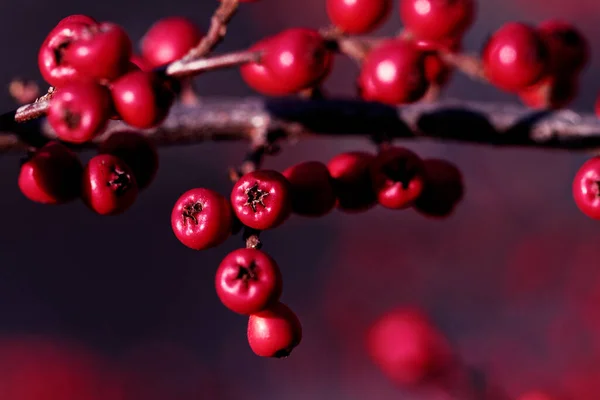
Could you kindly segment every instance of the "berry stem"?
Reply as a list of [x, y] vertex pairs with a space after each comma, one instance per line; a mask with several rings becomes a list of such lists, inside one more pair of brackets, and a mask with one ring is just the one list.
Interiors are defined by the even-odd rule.
[[189, 76], [193, 76], [205, 71], [228, 68], [238, 66], [246, 63], [259, 61], [261, 56], [261, 52], [244, 51], [240, 51], [207, 58], [201, 58], [185, 62], [175, 62], [169, 65], [166, 70], [167, 75], [176, 77]]

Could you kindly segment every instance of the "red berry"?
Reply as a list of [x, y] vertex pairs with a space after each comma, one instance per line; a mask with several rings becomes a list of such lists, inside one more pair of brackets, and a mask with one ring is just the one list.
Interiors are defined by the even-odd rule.
[[409, 31], [419, 39], [435, 41], [441, 41], [445, 39], [460, 37], [470, 26], [474, 19], [476, 11], [476, 3], [472, 0], [400, 0], [400, 17], [402, 22]]
[[50, 142], [35, 152], [32, 157], [21, 166], [18, 182], [19, 188], [28, 199], [43, 204], [63, 204], [80, 196], [81, 178], [83, 167], [77, 155], [59, 142]]
[[291, 191], [290, 184], [284, 176], [277, 171], [269, 170], [260, 170], [243, 175], [235, 184], [231, 194], [231, 203], [235, 213], [242, 223], [247, 226], [254, 229], [263, 230], [275, 228], [284, 222], [289, 216], [291, 212]]
[[425, 74], [425, 54], [417, 48], [414, 43], [403, 40], [388, 40], [372, 50], [364, 60], [358, 80], [360, 94], [365, 100], [393, 104], [413, 103], [423, 97], [429, 87], [429, 83]]
[[254, 314], [249, 317], [247, 333], [249, 345], [255, 354], [262, 357], [270, 357], [281, 358], [289, 356], [295, 347], [300, 344], [302, 337], [302, 327], [298, 318], [292, 310], [283, 303], [278, 303], [265, 310]]
[[506, 24], [492, 35], [484, 47], [482, 59], [485, 74], [491, 83], [501, 89], [510, 92], [517, 92], [540, 81], [548, 71], [549, 65], [549, 56], [547, 48], [541, 37], [535, 29], [525, 24], [514, 22]]
[[564, 76], [551, 77], [544, 79], [536, 84], [521, 91], [518, 94], [522, 102], [529, 107], [535, 109], [548, 109], [557, 110], [568, 106], [577, 96], [579, 88], [579, 77], [570, 75]]
[[400, 385], [417, 385], [425, 382], [444, 370], [450, 361], [450, 353], [447, 344], [431, 324], [426, 317], [416, 310], [408, 309], [398, 309], [381, 316], [371, 327], [367, 335], [367, 347], [369, 355], [373, 361], [389, 379]]
[[573, 194], [575, 202], [578, 207], [584, 214], [593, 219], [600, 219], [600, 155], [585, 162], [575, 176], [573, 183]]
[[111, 81], [118, 77], [128, 70], [132, 51], [132, 44], [126, 32], [120, 26], [108, 22], [104, 22], [99, 24], [85, 27], [75, 41], [72, 41], [64, 52], [64, 58], [66, 63], [74, 67], [81, 74], [88, 78], [103, 81]]
[[108, 154], [98, 155], [90, 159], [83, 172], [82, 189], [82, 198], [85, 204], [91, 209], [97, 213], [103, 215], [116, 215], [121, 213], [128, 209], [134, 202], [137, 198], [138, 190], [134, 175], [130, 169], [123, 161], [116, 157]]
[[105, 87], [91, 81], [74, 81], [57, 90], [50, 101], [50, 106], [47, 117], [50, 124], [60, 139], [68, 142], [83, 143], [92, 139], [104, 129], [108, 120], [112, 114], [112, 107], [110, 93]]
[[425, 185], [425, 174], [423, 162], [418, 155], [405, 148], [399, 147], [391, 147], [381, 151], [371, 164], [371, 176], [373, 188], [377, 196], [379, 204], [387, 208], [394, 209], [402, 209], [411, 206], [422, 193]]
[[555, 76], [569, 76], [579, 73], [589, 61], [590, 55], [590, 46], [584, 35], [572, 24], [558, 20], [548, 20], [538, 26], [538, 30], [545, 42], [550, 54], [550, 73]]
[[330, 212], [335, 207], [336, 199], [333, 189], [331, 177], [327, 168], [323, 163], [315, 161], [300, 163], [285, 170], [283, 174], [291, 184], [292, 194], [292, 209], [294, 213], [307, 216], [322, 216]]
[[65, 60], [65, 52], [82, 33], [89, 26], [85, 23], [69, 22], [64, 22], [55, 27], [48, 35], [39, 49], [38, 58], [38, 65], [41, 75], [51, 86], [60, 87], [73, 80], [81, 79], [82, 73]]
[[130, 58], [130, 62], [136, 66], [139, 70], [146, 71], [150, 71], [153, 69], [151, 65], [141, 56], [137, 54], [133, 54]]
[[518, 400], [559, 400], [551, 396], [546, 393], [539, 391], [530, 391], [518, 397]]
[[326, 4], [328, 16], [332, 23], [345, 32], [351, 34], [363, 34], [368, 33], [380, 26], [389, 15], [392, 7], [392, 0], [327, 0]]
[[79, 24], [90, 25], [94, 25], [98, 24], [98, 21], [97, 21], [93, 18], [87, 15], [78, 14], [74, 14], [66, 17], [59, 21], [56, 26], [61, 26], [59, 25], [74, 23]]
[[597, 117], [600, 118], [600, 93], [598, 93], [595, 104], [594, 110]]
[[141, 40], [141, 51], [144, 58], [153, 68], [170, 63], [182, 57], [192, 48], [197, 45], [203, 35], [201, 31], [194, 22], [184, 17], [173, 16], [161, 19], [152, 25]]
[[332, 184], [337, 200], [337, 208], [343, 211], [351, 212], [364, 211], [372, 207], [376, 202], [376, 197], [372, 187], [370, 172], [370, 166], [376, 156], [363, 152], [347, 152], [338, 155], [331, 159], [327, 165], [328, 170], [332, 179]]
[[451, 48], [439, 46], [437, 43], [424, 41], [421, 40], [416, 42], [417, 47], [425, 52], [425, 76], [430, 83], [439, 86], [444, 86], [449, 80], [453, 71], [451, 67], [442, 60], [439, 53], [439, 50], [457, 52], [460, 48], [460, 42], [453, 43]]
[[131, 169], [134, 175], [139, 189], [147, 188], [154, 178], [158, 169], [159, 161], [157, 150], [154, 144], [143, 134], [131, 131], [114, 132], [105, 140], [101, 144], [98, 150], [99, 154], [111, 154], [123, 160]]
[[270, 38], [264, 43], [265, 48], [261, 63], [268, 70], [271, 77], [276, 80], [281, 91], [288, 93], [294, 93], [317, 84], [324, 78], [331, 67], [332, 59], [332, 54], [326, 47], [325, 39], [316, 30], [301, 28], [290, 28]]
[[224, 242], [231, 234], [233, 221], [231, 207], [226, 198], [213, 190], [201, 188], [196, 188], [185, 192], [176, 202], [171, 215], [171, 225], [176, 237], [186, 246], [195, 250], [202, 250], [217, 246]]
[[[262, 94], [268, 96], [282, 96], [288, 94], [287, 90], [281, 86], [279, 81], [272, 76], [266, 66], [261, 63], [248, 63], [240, 66], [240, 72], [243, 79], [249, 87]], [[248, 51], [263, 51], [269, 48], [269, 43], [273, 38], [266, 38], [254, 44]]]
[[425, 188], [414, 204], [414, 209], [421, 214], [433, 218], [441, 218], [449, 216], [463, 197], [464, 193], [464, 187], [462, 175], [459, 169], [454, 165], [448, 161], [437, 159], [427, 159], [423, 161], [425, 176]]
[[152, 72], [134, 71], [126, 74], [114, 81], [111, 87], [112, 96], [115, 108], [122, 119], [128, 124], [134, 127], [145, 129], [154, 127], [161, 123], [166, 117], [174, 99], [171, 91], [169, 91], [164, 81]]
[[248, 248], [242, 248], [229, 253], [220, 264], [217, 270], [215, 281], [217, 295], [227, 308], [239, 314], [250, 315], [261, 311], [278, 301], [282, 291], [282, 277], [277, 263], [267, 254], [259, 250]]

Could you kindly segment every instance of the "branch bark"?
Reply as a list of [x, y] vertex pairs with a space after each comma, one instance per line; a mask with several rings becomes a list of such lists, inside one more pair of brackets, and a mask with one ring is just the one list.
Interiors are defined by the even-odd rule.
[[[256, 98], [205, 98], [195, 105], [176, 104], [163, 124], [157, 128], [140, 131], [158, 146], [182, 145], [210, 140], [247, 140], [255, 146], [268, 145], [280, 139], [296, 139], [320, 136], [339, 137], [362, 137], [383, 140], [406, 139], [429, 139], [490, 145], [546, 148], [570, 150], [593, 150], [600, 147], [600, 121], [594, 114], [582, 114], [571, 111], [535, 111], [521, 106], [499, 103], [484, 103], [449, 100], [395, 107], [355, 100], [331, 99], [310, 100], [295, 98], [268, 99]], [[35, 146], [57, 137], [44, 119], [15, 123], [15, 111], [0, 116], [0, 152], [7, 152]], [[79, 147], [93, 147], [117, 130], [135, 130], [120, 121], [111, 121], [106, 131], [92, 142]]]

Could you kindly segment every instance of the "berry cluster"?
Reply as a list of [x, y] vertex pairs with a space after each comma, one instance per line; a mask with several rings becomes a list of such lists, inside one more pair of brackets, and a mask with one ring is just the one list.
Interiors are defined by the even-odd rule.
[[102, 215], [114, 215], [122, 213], [134, 203], [139, 191], [150, 184], [158, 169], [158, 157], [155, 147], [144, 135], [131, 131], [116, 132], [100, 143], [97, 156], [93, 157], [84, 168], [77, 155], [67, 145], [76, 145], [91, 141], [102, 133], [111, 119], [119, 119], [134, 128], [143, 129], [155, 127], [164, 120], [174, 99], [175, 82], [151, 70], [179, 59], [201, 39], [202, 35], [197, 27], [189, 20], [179, 17], [161, 19], [149, 29], [141, 43], [142, 56], [133, 54], [131, 41], [121, 26], [108, 22], [99, 22], [86, 15], [71, 15], [60, 21], [47, 36], [39, 51], [39, 66], [42, 76], [55, 89], [49, 92], [50, 104], [47, 115], [50, 124], [62, 142], [54, 141], [31, 153], [22, 165], [18, 182], [21, 190], [28, 199], [45, 204], [58, 204], [68, 202], [80, 197], [92, 210]]
[[[253, 232], [277, 228], [293, 214], [310, 217], [324, 216], [336, 208], [342, 211], [355, 213], [368, 210], [377, 204], [390, 209], [404, 209], [411, 207], [423, 214], [434, 217], [448, 216], [462, 197], [463, 191], [461, 174], [456, 167], [446, 161], [435, 159], [422, 160], [418, 155], [403, 147], [383, 146], [377, 155], [364, 152], [352, 152], [339, 154], [326, 165], [317, 161], [304, 162], [293, 166], [280, 173], [276, 171], [260, 169], [243, 175], [237, 180], [228, 199], [213, 190], [198, 188], [187, 191], [176, 201], [171, 217], [172, 228], [176, 237], [186, 246], [195, 250], [203, 250], [220, 245], [233, 233], [239, 231], [242, 226]], [[252, 350], [259, 356], [279, 357], [289, 355], [292, 349], [299, 344], [302, 332], [300, 323], [294, 313], [279, 301], [282, 291], [282, 275], [276, 262], [252, 243], [246, 248], [235, 250], [224, 258], [217, 270], [215, 282], [218, 297], [227, 308], [239, 314], [249, 315], [248, 338]]]

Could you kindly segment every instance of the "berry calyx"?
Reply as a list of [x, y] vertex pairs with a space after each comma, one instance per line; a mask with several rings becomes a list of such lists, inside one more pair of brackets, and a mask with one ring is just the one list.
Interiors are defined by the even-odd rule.
[[462, 175], [459, 169], [453, 164], [445, 160], [437, 159], [425, 159], [423, 161], [425, 180], [425, 187], [421, 194], [416, 200], [413, 206], [416, 211], [425, 216], [433, 218], [444, 218], [450, 216], [464, 195], [464, 185]]
[[584, 214], [593, 219], [600, 219], [600, 157], [594, 157], [584, 163], [580, 168], [574, 177], [572, 189], [575, 202], [578, 207]]
[[566, 77], [580, 73], [589, 61], [590, 55], [590, 46], [586, 38], [573, 24], [559, 20], [549, 20], [540, 24], [537, 28], [548, 49], [550, 56], [550, 62], [549, 73], [556, 77]]
[[18, 184], [21, 191], [27, 198], [35, 202], [45, 204], [62, 204], [73, 200], [80, 196], [81, 180], [83, 166], [75, 153], [59, 142], [50, 142], [35, 152], [21, 167], [18, 179]]
[[84, 170], [82, 180], [82, 199], [89, 208], [101, 215], [116, 215], [125, 211], [135, 202], [138, 192], [138, 187], [133, 174], [129, 167], [120, 159], [112, 155], [106, 154], [101, 154], [90, 159]]
[[174, 16], [161, 19], [153, 24], [145, 34], [141, 41], [141, 51], [142, 55], [148, 64], [153, 68], [165, 65], [182, 57], [199, 42], [203, 35], [200, 30], [194, 22], [187, 18], [179, 16]]
[[362, 98], [369, 101], [376, 101], [392, 105], [410, 103], [417, 101], [425, 95], [429, 86], [429, 82], [425, 74], [425, 54], [412, 42], [401, 40], [387, 40], [371, 51], [364, 60], [358, 80], [359, 91]]
[[425, 174], [423, 162], [418, 155], [408, 149], [400, 147], [388, 147], [380, 152], [370, 166], [372, 184], [374, 192], [376, 193], [379, 204], [387, 208], [394, 209], [402, 209], [411, 206], [423, 192], [425, 184]]
[[299, 215], [319, 217], [328, 213], [334, 208], [336, 201], [336, 197], [333, 188], [330, 174], [327, 168], [323, 163], [315, 161], [310, 161], [298, 164], [285, 170], [283, 174], [290, 183], [292, 192], [292, 211]]
[[514, 22], [506, 24], [493, 34], [484, 46], [482, 61], [485, 75], [492, 84], [503, 90], [510, 92], [517, 92], [535, 84], [541, 80], [549, 70], [550, 64], [549, 54], [546, 45], [538, 31], [523, 23]]
[[99, 134], [104, 129], [113, 109], [110, 94], [107, 88], [91, 81], [74, 81], [56, 90], [50, 102], [50, 107], [48, 111], [48, 121], [60, 139], [71, 143], [83, 143], [91, 140]]
[[460, 37], [470, 26], [474, 19], [476, 11], [476, 5], [474, 0], [400, 0], [400, 17], [407, 30], [419, 39], [435, 41], [441, 41], [452, 38]]
[[135, 177], [140, 190], [149, 186], [155, 176], [159, 166], [159, 159], [156, 147], [147, 137], [140, 133], [129, 131], [124, 131], [113, 133], [99, 145], [98, 154], [111, 154], [123, 160], [131, 169]]
[[251, 228], [259, 230], [272, 229], [282, 224], [289, 216], [292, 209], [290, 184], [282, 174], [276, 171], [270, 170], [259, 170], [243, 175], [236, 183], [231, 193], [231, 201], [235, 214], [243, 224]]
[[239, 314], [248, 315], [260, 312], [278, 301], [281, 295], [283, 286], [281, 273], [277, 264], [270, 256], [260, 250], [248, 248], [242, 248], [229, 253], [222, 261], [217, 270], [215, 281], [217, 295], [227, 308]]
[[171, 215], [171, 225], [174, 233], [178, 240], [186, 246], [195, 250], [202, 250], [218, 246], [222, 243], [231, 235], [233, 220], [231, 206], [225, 197], [213, 190], [202, 188], [195, 188], [184, 193], [176, 202]]
[[253, 352], [258, 356], [280, 358], [288, 357], [294, 349], [300, 344], [302, 337], [302, 327], [298, 318], [295, 314], [289, 307], [282, 303], [277, 303], [267, 309], [251, 315], [248, 321], [247, 335], [249, 344]]
[[327, 167], [332, 180], [332, 184], [337, 200], [336, 205], [341, 211], [350, 212], [356, 212], [365, 211], [372, 207], [376, 204], [376, 196], [373, 190], [370, 172], [370, 165], [376, 157], [372, 154], [364, 152], [345, 152], [337, 155], [328, 162]]
[[392, 4], [392, 0], [327, 0], [326, 5], [327, 14], [332, 23], [344, 32], [351, 34], [363, 34], [368, 33], [379, 27], [387, 18], [391, 12]]
[[167, 87], [164, 81], [158, 77], [157, 73], [140, 71], [132, 71], [117, 79], [111, 86], [112, 99], [116, 110], [124, 122], [134, 127], [145, 129], [154, 127], [161, 123], [167, 116], [174, 99], [173, 93]]

